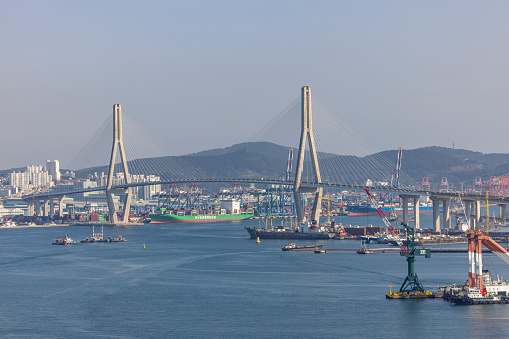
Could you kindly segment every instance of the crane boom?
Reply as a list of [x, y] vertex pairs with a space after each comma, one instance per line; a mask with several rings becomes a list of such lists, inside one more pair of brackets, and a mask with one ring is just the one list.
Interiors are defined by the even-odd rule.
[[368, 196], [371, 207], [375, 209], [394, 238], [395, 238], [396, 242], [404, 253], [408, 256], [408, 251], [403, 242], [398, 235], [380, 207], [379, 207], [374, 198], [370, 193], [368, 189], [366, 188], [364, 189]]

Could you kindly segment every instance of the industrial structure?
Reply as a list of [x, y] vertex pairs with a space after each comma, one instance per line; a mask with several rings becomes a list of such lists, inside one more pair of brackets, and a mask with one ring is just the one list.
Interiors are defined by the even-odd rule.
[[310, 217], [311, 221], [318, 222], [321, 208], [321, 202], [322, 188], [318, 187], [302, 187], [302, 175], [304, 164], [304, 159], [306, 147], [306, 140], [308, 142], [315, 183], [320, 184], [321, 178], [312, 126], [312, 114], [311, 91], [310, 86], [304, 86], [301, 90], [301, 133], [295, 178], [293, 191], [294, 191], [295, 206], [297, 215], [297, 219], [299, 223], [306, 221], [301, 195], [304, 193], [314, 193], [314, 202]]

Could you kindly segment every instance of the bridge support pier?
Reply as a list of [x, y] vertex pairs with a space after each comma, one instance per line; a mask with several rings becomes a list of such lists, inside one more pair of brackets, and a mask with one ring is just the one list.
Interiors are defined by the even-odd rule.
[[414, 198], [414, 228], [416, 229], [420, 229], [420, 207], [419, 203], [420, 197], [416, 197], [418, 198]]
[[481, 213], [480, 204], [481, 204], [480, 200], [464, 200], [466, 217], [470, 222], [470, 229], [474, 230], [478, 230], [480, 227], [480, 221]]
[[50, 199], [46, 198], [42, 201], [44, 201], [43, 205], [44, 207], [43, 206], [44, 214], [42, 214], [46, 217], [48, 217], [49, 213], [49, 203]]
[[321, 204], [322, 188], [305, 188], [301, 186], [305, 151], [307, 140], [311, 157], [311, 161], [314, 174], [314, 181], [317, 183], [321, 183], [321, 179], [314, 137], [312, 127], [312, 116], [311, 91], [309, 86], [303, 86], [301, 92], [301, 110], [302, 116], [301, 127], [301, 134], [297, 164], [294, 186], [294, 197], [298, 223], [302, 223], [306, 221], [306, 217], [304, 211], [302, 199], [301, 195], [304, 193], [314, 193], [314, 202], [311, 214], [310, 219], [318, 224], [321, 210]]
[[419, 203], [420, 195], [415, 195], [401, 194], [400, 196], [402, 200], [403, 204], [403, 223], [408, 225], [409, 219], [409, 207], [408, 209], [410, 199], [413, 199], [413, 203], [414, 223], [414, 229], [419, 229], [420, 227], [420, 216]]
[[439, 232], [441, 231], [440, 226], [440, 200], [437, 198], [432, 198], [433, 206], [433, 228], [434, 232]]
[[481, 209], [481, 202], [478, 200], [473, 202], [475, 210], [475, 230], [479, 230], [480, 228]]
[[31, 200], [27, 202], [27, 215], [29, 216], [33, 216], [35, 212], [34, 206], [34, 202], [35, 201]]
[[58, 205], [59, 217], [62, 218], [63, 216], [63, 200], [64, 196], [62, 196], [58, 198]]
[[443, 201], [443, 226], [444, 229], [450, 229], [451, 227], [451, 215], [450, 210], [451, 198], [445, 198], [441, 201]]
[[464, 199], [465, 209], [465, 218], [469, 226], [469, 229], [474, 229], [472, 224], [471, 207], [471, 201], [465, 201]]
[[54, 217], [55, 213], [55, 203], [54, 198], [50, 198], [49, 201], [49, 215], [52, 219]]
[[499, 209], [500, 221], [501, 223], [505, 223], [507, 219], [507, 208], [506, 210], [507, 205], [505, 204], [499, 204]]
[[35, 202], [35, 214], [36, 216], [40, 216], [42, 215], [42, 211], [41, 202], [39, 199], [36, 199]]
[[433, 204], [433, 228], [435, 232], [441, 232], [440, 221], [440, 203], [442, 200], [442, 214], [443, 212], [442, 220], [444, 229], [450, 229], [452, 225], [451, 224], [451, 219], [450, 206], [452, 198], [448, 197], [431, 197]]

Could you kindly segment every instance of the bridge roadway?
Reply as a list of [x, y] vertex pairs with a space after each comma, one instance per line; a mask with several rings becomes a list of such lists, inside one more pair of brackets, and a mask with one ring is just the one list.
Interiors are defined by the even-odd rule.
[[[370, 186], [330, 183], [302, 182], [301, 187], [310, 189], [323, 188], [337, 188], [349, 190], [363, 190], [367, 187], [370, 191], [391, 193], [399, 195], [403, 201], [403, 223], [409, 223], [409, 201], [413, 199], [414, 219], [415, 228], [420, 228], [419, 207], [419, 199], [423, 196], [429, 196], [433, 202], [433, 227], [434, 231], [440, 232], [440, 202], [442, 206], [443, 228], [451, 228], [451, 218], [450, 203], [452, 198], [461, 198], [465, 204], [465, 210], [470, 228], [479, 230], [481, 218], [480, 202], [485, 200], [487, 196], [480, 194], [471, 194], [447, 192], [439, 192], [380, 186]], [[51, 191], [31, 194], [21, 197], [29, 206], [28, 215], [41, 215], [41, 200], [45, 206], [50, 205], [44, 208], [44, 215], [53, 215], [55, 206], [54, 199], [58, 199], [58, 211], [62, 216], [62, 200], [64, 196], [88, 192], [106, 191], [106, 186], [57, 192]], [[210, 179], [189, 179], [147, 182], [113, 185], [110, 192], [124, 192], [127, 188], [163, 184], [224, 183], [255, 183], [267, 185], [275, 185], [294, 186], [294, 182], [282, 180], [234, 178], [214, 178]], [[502, 222], [506, 222], [506, 208], [509, 203], [509, 197], [488, 197], [495, 200], [500, 209], [500, 218]], [[34, 211], [34, 204], [37, 209]]]
[[[427, 196], [441, 198], [460, 198], [466, 200], [485, 200], [486, 196], [482, 194], [469, 194], [457, 192], [441, 192], [420, 190], [416, 190], [409, 188], [397, 188], [385, 186], [373, 186], [355, 185], [331, 183], [322, 183], [306, 182], [302, 181], [302, 186], [312, 188], [339, 188], [353, 190], [363, 190], [367, 188], [371, 191], [392, 193], [400, 195], [423, 196]], [[113, 185], [111, 190], [120, 189], [124, 189], [132, 187], [138, 187], [151, 185], [168, 184], [217, 183], [222, 183], [226, 182], [237, 183], [258, 183], [262, 184], [291, 186], [295, 185], [293, 181], [262, 179], [218, 178], [210, 179], [189, 179], [162, 181], [144, 182], [127, 184]], [[22, 199], [26, 201], [34, 199], [55, 197], [88, 192], [103, 191], [107, 190], [105, 186], [96, 187], [76, 190], [53, 192], [53, 191], [31, 194], [23, 196]], [[500, 197], [489, 197], [489, 199], [496, 199], [498, 203], [509, 203], [509, 197]]]

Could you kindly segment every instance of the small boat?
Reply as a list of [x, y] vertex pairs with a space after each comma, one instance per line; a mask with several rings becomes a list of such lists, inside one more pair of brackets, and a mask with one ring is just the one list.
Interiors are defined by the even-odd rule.
[[81, 243], [89, 243], [100, 242], [104, 241], [103, 231], [103, 227], [102, 226], [102, 231], [100, 232], [95, 233], [95, 227], [93, 224], [93, 230], [92, 237], [86, 237], [85, 239], [81, 240]]
[[19, 226], [16, 223], [11, 220], [7, 220], [2, 224], [0, 224], [0, 227], [12, 227]]
[[76, 245], [76, 242], [69, 237], [67, 233], [62, 239], [61, 237], [61, 239], [57, 237], [56, 241], [51, 244], [58, 245]]
[[101, 232], [95, 232], [95, 228], [93, 225], [93, 232], [92, 237], [86, 237], [85, 239], [81, 240], [82, 243], [86, 243], [105, 242], [109, 243], [114, 242], [124, 242], [127, 240], [120, 235], [116, 236], [118, 237], [113, 237], [109, 236], [108, 238], [104, 238], [104, 233], [103, 228], [102, 226]]
[[356, 252], [359, 254], [370, 254], [374, 253], [373, 250], [368, 249], [365, 244], [365, 242], [361, 241], [361, 248]]
[[302, 245], [298, 246], [293, 242], [289, 244], [283, 246], [282, 250], [285, 251], [290, 251], [309, 250], [314, 250], [321, 249], [323, 246], [323, 244], [309, 245]]
[[120, 235], [118, 237], [113, 238], [110, 236], [107, 238], [100, 241], [104, 242], [124, 242], [127, 240]]

